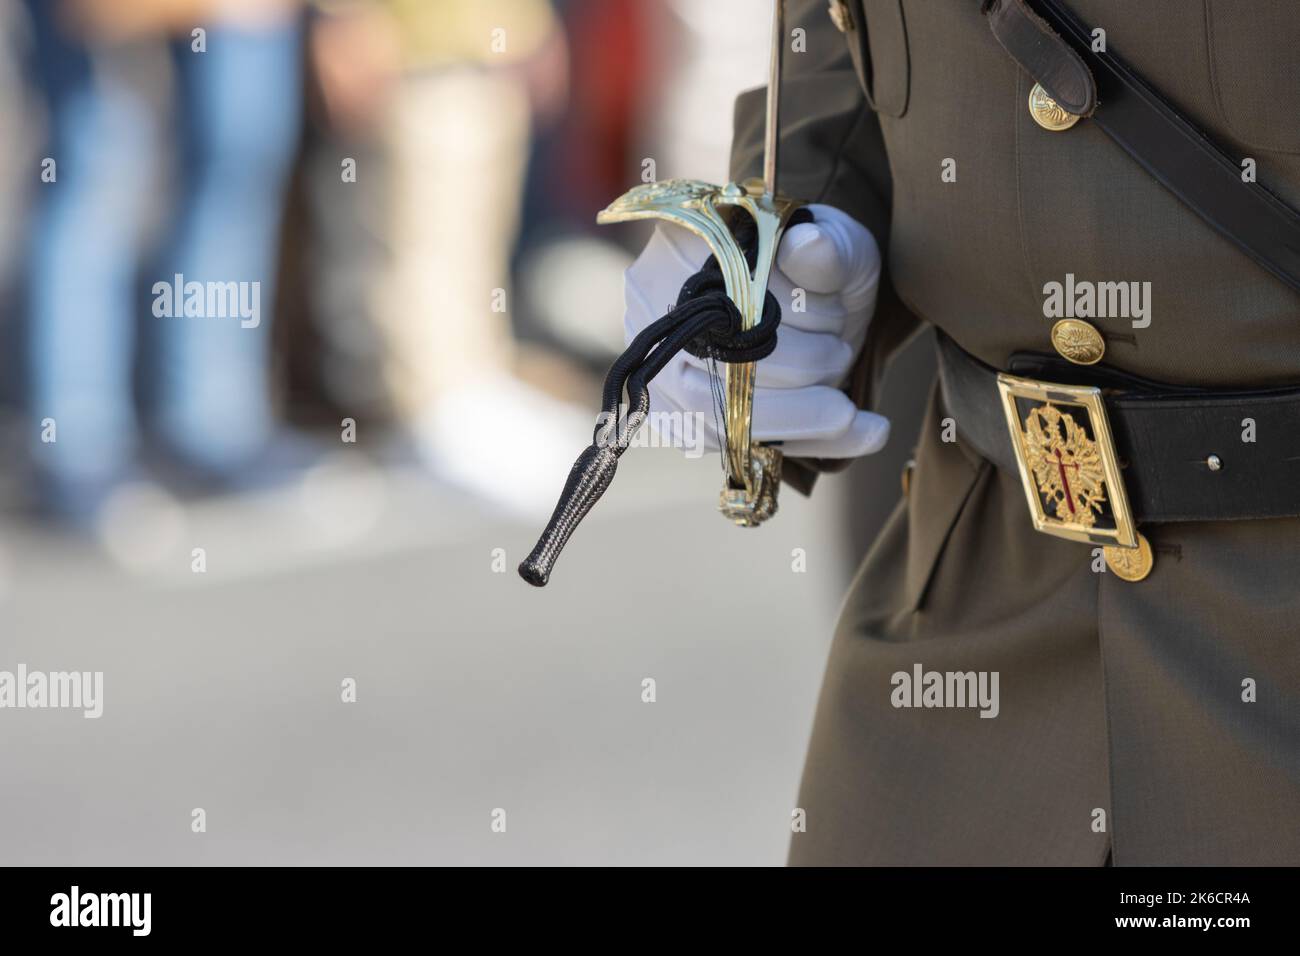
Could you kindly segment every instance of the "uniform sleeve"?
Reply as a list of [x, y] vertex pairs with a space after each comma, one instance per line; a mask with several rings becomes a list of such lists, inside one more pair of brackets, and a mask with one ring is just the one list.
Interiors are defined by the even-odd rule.
[[[876, 113], [868, 106], [845, 39], [828, 16], [825, 0], [791, 0], [787, 18], [787, 30], [804, 29], [805, 52], [787, 50], [784, 60], [778, 181], [782, 193], [804, 200], [836, 206], [861, 221], [875, 236], [884, 258], [877, 308], [861, 356], [844, 388], [861, 408], [871, 408], [888, 358], [919, 329], [919, 320], [898, 301], [888, 270], [888, 248], [892, 184], [887, 156]], [[743, 93], [736, 102], [731, 163], [732, 179], [738, 181], [762, 175], [766, 89], [760, 88]], [[842, 470], [852, 459], [787, 459], [783, 473], [788, 484], [806, 494], [811, 490], [818, 472]]]

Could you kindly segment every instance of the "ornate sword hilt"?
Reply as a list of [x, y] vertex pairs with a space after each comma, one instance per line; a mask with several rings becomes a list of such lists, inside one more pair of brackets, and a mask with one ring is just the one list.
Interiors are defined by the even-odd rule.
[[[758, 325], [780, 240], [792, 214], [804, 203], [772, 193], [760, 178], [719, 186], [693, 180], [675, 179], [634, 187], [597, 215], [597, 223], [604, 224], [651, 218], [676, 223], [703, 238], [721, 267], [726, 290], [741, 315], [743, 330]], [[780, 449], [752, 441], [751, 432], [756, 365], [752, 362], [725, 364], [724, 441], [723, 457], [725, 480], [719, 507], [723, 514], [738, 525], [755, 526], [775, 513], [782, 461]], [[751, 272], [745, 251], [736, 240], [722, 211], [731, 207], [752, 216], [757, 232], [756, 264]]]

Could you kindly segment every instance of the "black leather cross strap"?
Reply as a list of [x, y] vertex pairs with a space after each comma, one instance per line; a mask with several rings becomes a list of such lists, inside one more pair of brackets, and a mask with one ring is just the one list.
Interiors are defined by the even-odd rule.
[[[1243, 181], [1241, 159], [1232, 157], [1208, 137], [1114, 53], [1093, 51], [1091, 31], [1059, 0], [984, 0], [982, 7], [998, 41], [1064, 109], [1090, 118], [1136, 161], [1210, 225], [1276, 277], [1300, 292], [1300, 214], [1258, 182]], [[1081, 64], [1092, 83], [1080, 74]]]
[[1046, 21], [1033, 12], [1022, 0], [983, 0], [982, 7], [995, 37], [1007, 52], [1040, 83], [1055, 102], [1070, 113], [1081, 116], [1091, 116], [1097, 107], [1097, 92], [1094, 77], [1083, 61]]
[[[1223, 392], [1158, 385], [1113, 369], [1073, 365], [1054, 355], [1018, 353], [1008, 362], [1011, 375], [1059, 385], [1091, 385], [1101, 389], [1131, 509], [1138, 523], [1256, 519], [1300, 516], [1300, 389]], [[939, 371], [944, 404], [956, 423], [958, 437], [989, 462], [1014, 474], [1019, 469], [997, 384], [997, 372], [963, 351], [949, 337], [939, 334]], [[1217, 471], [1209, 466], [1211, 455], [1221, 464]]]

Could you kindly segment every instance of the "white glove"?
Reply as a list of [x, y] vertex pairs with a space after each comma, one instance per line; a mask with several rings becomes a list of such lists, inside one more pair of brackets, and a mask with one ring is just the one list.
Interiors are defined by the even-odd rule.
[[[880, 254], [871, 232], [847, 214], [827, 205], [810, 205], [816, 222], [794, 225], [784, 234], [769, 285], [783, 311], [775, 351], [758, 363], [752, 426], [753, 440], [782, 443], [786, 456], [848, 458], [877, 452], [885, 445], [890, 427], [887, 418], [858, 408], [840, 389], [860, 352], [875, 305], [881, 265]], [[711, 253], [704, 240], [682, 227], [662, 223], [625, 275], [625, 337], [628, 341], [675, 305], [683, 282], [703, 265]], [[681, 350], [650, 383], [651, 412], [701, 413], [706, 449], [719, 449], [708, 363]], [[805, 312], [792, 308], [794, 289], [803, 289]]]

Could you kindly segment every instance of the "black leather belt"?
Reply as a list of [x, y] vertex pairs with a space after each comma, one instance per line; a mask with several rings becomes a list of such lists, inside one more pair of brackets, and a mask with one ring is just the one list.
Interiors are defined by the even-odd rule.
[[[1123, 546], [1122, 524], [1300, 517], [1300, 389], [1226, 391], [1162, 386], [1104, 366], [1081, 367], [1053, 355], [1018, 353], [1010, 358], [1008, 374], [988, 367], [939, 334], [939, 369], [943, 397], [960, 439], [1001, 469], [1021, 472], [1032, 512], [1037, 497], [1036, 528], [1065, 537]], [[1116, 470], [1108, 476], [1105, 458], [1112, 458]]]

